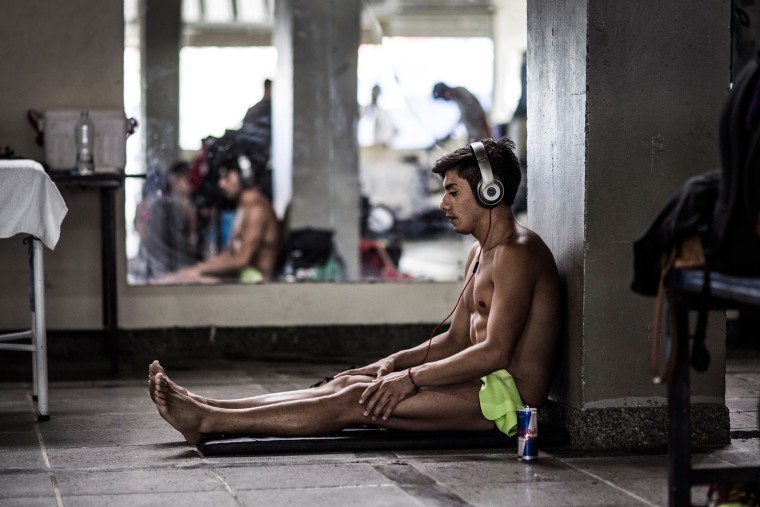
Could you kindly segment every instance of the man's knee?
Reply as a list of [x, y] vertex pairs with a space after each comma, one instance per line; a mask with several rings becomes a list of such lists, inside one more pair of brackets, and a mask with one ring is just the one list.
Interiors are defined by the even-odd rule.
[[361, 406], [359, 403], [359, 399], [368, 386], [368, 383], [350, 383], [332, 395], [336, 402], [343, 406], [343, 410], [347, 412], [361, 412]]
[[351, 400], [355, 400], [357, 403], [363, 392], [365, 391], [369, 384], [365, 382], [352, 382], [354, 383], [349, 383], [338, 392], [337, 394], [344, 398]]
[[338, 392], [344, 388], [350, 385], [350, 381], [351, 377], [347, 376], [343, 376], [334, 378], [325, 385], [334, 391], [332, 392]]
[[350, 386], [354, 385], [358, 383], [366, 383], [370, 377], [355, 375], [351, 375], [349, 376], [343, 376], [337, 377], [332, 380], [325, 385], [329, 387], [336, 393]]

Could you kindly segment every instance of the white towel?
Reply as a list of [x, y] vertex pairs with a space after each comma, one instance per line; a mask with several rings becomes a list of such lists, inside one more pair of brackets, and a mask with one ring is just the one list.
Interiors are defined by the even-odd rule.
[[60, 238], [60, 227], [68, 209], [58, 189], [39, 163], [31, 160], [0, 160], [0, 238], [6, 238], [21, 233], [29, 234], [38, 238], [52, 251]]

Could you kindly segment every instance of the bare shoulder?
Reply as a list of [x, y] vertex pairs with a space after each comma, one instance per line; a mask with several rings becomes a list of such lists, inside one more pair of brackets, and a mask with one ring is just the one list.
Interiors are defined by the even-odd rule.
[[274, 215], [274, 212], [268, 199], [267, 199], [260, 194], [254, 191], [245, 191], [240, 195], [239, 206], [249, 215], [255, 215], [261, 217], [269, 217], [269, 215]]
[[542, 275], [557, 276], [557, 268], [552, 252], [543, 240], [537, 233], [526, 227], [517, 224], [516, 236], [499, 248], [497, 255], [497, 264], [501, 264], [513, 271], [516, 267], [533, 274], [537, 277]]
[[247, 209], [255, 207], [260, 205], [259, 198], [258, 194], [251, 190], [244, 190], [240, 195], [239, 201], [239, 205]]

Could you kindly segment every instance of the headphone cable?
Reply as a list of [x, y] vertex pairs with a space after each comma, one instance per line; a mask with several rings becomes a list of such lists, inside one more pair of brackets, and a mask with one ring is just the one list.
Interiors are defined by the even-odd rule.
[[420, 364], [424, 364], [430, 351], [433, 339], [437, 330], [452, 316], [459, 304], [467, 287], [474, 277], [479, 266], [480, 257], [489, 237], [491, 228], [491, 219], [492, 209], [489, 209], [489, 223], [487, 233], [483, 243], [481, 246], [474, 264], [474, 266], [469, 278], [465, 284], [460, 294], [454, 307], [451, 311], [432, 331], [429, 340], [426, 352]]

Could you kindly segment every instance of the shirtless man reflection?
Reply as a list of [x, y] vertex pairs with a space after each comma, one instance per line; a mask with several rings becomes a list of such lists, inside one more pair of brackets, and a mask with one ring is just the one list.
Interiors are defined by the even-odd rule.
[[265, 196], [255, 184], [251, 175], [243, 174], [251, 171], [250, 167], [241, 167], [239, 159], [231, 158], [220, 165], [218, 184], [227, 198], [237, 202], [230, 243], [228, 247], [217, 255], [205, 261], [154, 280], [153, 284], [170, 284], [215, 283], [225, 279], [233, 279], [251, 283], [269, 281], [274, 277], [277, 264], [280, 245], [280, 227], [270, 200]]
[[161, 416], [194, 445], [211, 433], [281, 436], [304, 436], [329, 434], [351, 426], [370, 425], [400, 430], [488, 430], [495, 427], [511, 436], [516, 430], [515, 410], [524, 404], [540, 407], [549, 395], [560, 327], [560, 292], [556, 265], [550, 250], [536, 233], [516, 222], [511, 207], [521, 176], [511, 139], [482, 140], [494, 177], [503, 185], [503, 198], [495, 205], [489, 200], [498, 189], [483, 198], [486, 204], [476, 197], [484, 173], [475, 156], [477, 143], [459, 149], [439, 160], [432, 170], [443, 177], [445, 191], [440, 207], [457, 233], [473, 235], [477, 241], [468, 254], [463, 292], [454, 309], [449, 329], [411, 349], [399, 351], [364, 367], [344, 371], [320, 387], [231, 400], [215, 400], [194, 394], [172, 381], [157, 360], [149, 366], [149, 392]]

